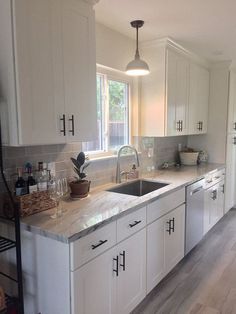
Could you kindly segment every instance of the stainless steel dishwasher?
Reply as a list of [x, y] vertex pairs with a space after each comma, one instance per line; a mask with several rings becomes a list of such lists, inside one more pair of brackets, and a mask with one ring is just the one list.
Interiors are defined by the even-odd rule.
[[186, 187], [186, 218], [185, 241], [185, 255], [193, 249], [203, 237], [204, 231], [204, 193], [205, 179], [196, 182]]

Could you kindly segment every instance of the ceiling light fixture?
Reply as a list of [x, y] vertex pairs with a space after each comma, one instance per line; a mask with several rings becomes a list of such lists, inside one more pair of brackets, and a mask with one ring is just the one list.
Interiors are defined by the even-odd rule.
[[127, 65], [126, 70], [126, 74], [130, 75], [131, 76], [141, 76], [146, 75], [150, 73], [149, 67], [147, 63], [141, 59], [140, 59], [138, 43], [138, 29], [142, 27], [144, 25], [144, 21], [140, 20], [135, 20], [130, 23], [132, 27], [136, 28], [136, 51], [134, 60], [133, 60]]

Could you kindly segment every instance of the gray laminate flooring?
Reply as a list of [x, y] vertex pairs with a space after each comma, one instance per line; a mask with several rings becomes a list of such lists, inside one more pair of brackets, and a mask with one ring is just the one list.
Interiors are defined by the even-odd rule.
[[176, 267], [143, 301], [131, 314], [172, 314], [176, 313], [181, 314], [236, 314], [236, 209], [231, 209], [214, 227], [195, 248]]

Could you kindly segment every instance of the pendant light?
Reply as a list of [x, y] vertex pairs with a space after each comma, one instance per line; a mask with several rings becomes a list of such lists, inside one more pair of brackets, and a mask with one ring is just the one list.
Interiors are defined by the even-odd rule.
[[149, 74], [150, 72], [149, 68], [147, 63], [141, 59], [140, 59], [138, 43], [138, 29], [142, 27], [144, 25], [144, 21], [140, 20], [135, 20], [130, 23], [133, 28], [136, 28], [136, 51], [134, 60], [133, 60], [127, 65], [126, 70], [126, 74], [132, 76], [141, 76]]

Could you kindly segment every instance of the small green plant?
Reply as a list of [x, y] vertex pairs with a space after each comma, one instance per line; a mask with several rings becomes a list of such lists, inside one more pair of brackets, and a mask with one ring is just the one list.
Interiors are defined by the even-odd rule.
[[85, 176], [86, 178], [86, 173], [84, 171], [90, 164], [90, 162], [88, 162], [86, 157], [84, 153], [85, 152], [80, 152], [77, 157], [77, 159], [73, 158], [71, 158], [71, 160], [73, 164], [75, 173], [76, 173], [78, 177], [76, 177], [76, 181], [78, 182], [84, 180]]

